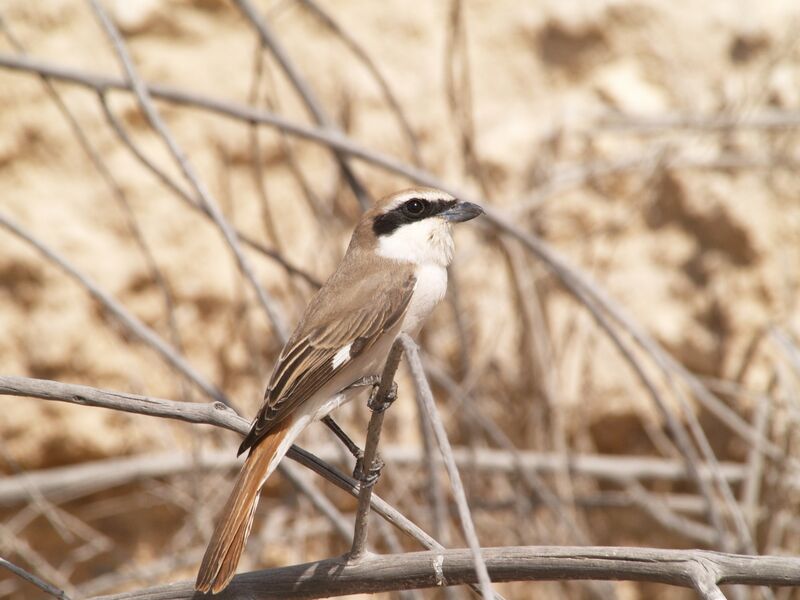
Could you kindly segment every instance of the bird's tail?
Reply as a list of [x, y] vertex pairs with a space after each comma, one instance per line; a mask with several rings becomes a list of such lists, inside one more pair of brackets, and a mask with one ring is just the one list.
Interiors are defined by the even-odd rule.
[[284, 424], [280, 424], [255, 446], [251, 451], [242, 467], [228, 501], [218, 516], [215, 529], [202, 561], [195, 584], [196, 590], [205, 593], [218, 593], [226, 587], [233, 576], [249, 535], [259, 497], [260, 489], [288, 448], [288, 444], [282, 444], [290, 429], [290, 419]]

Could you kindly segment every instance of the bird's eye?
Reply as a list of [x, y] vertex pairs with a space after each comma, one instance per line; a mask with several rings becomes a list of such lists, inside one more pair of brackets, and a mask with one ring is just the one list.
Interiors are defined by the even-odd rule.
[[424, 202], [417, 199], [413, 199], [406, 202], [403, 206], [404, 212], [409, 216], [414, 217], [418, 217], [422, 215], [425, 211], [426, 206]]

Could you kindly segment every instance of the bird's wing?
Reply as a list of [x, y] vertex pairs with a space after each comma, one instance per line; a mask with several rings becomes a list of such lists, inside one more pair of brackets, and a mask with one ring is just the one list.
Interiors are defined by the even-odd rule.
[[[305, 401], [310, 398], [356, 357], [370, 348], [379, 337], [402, 319], [410, 302], [416, 280], [412, 272], [402, 268], [389, 275], [378, 272], [359, 279], [356, 284], [342, 290], [335, 285], [323, 287], [309, 306], [299, 326], [282, 351], [268, 384], [263, 405], [253, 422], [251, 429], [239, 449], [240, 454], [255, 445], [277, 424], [290, 415]], [[349, 313], [331, 310], [332, 306], [357, 306]]]

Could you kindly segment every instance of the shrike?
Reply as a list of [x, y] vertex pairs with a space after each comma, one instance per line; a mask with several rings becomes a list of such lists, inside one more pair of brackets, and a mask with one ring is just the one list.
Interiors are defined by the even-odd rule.
[[195, 586], [198, 591], [216, 593], [224, 589], [232, 578], [251, 528], [261, 488], [301, 431], [313, 421], [320, 420], [358, 392], [349, 386], [367, 376], [379, 374], [396, 337], [401, 333], [416, 334], [436, 304], [444, 297], [447, 284], [447, 269], [455, 252], [450, 224], [473, 219], [484, 212], [477, 204], [459, 201], [443, 191], [417, 187], [386, 196], [362, 216], [339, 267], [310, 301], [300, 322], [278, 358], [265, 393], [265, 400], [238, 452], [250, 451], [220, 516], [200, 567]]

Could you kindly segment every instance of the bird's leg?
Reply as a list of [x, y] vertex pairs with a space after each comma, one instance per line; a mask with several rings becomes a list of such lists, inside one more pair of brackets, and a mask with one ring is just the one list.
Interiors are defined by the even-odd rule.
[[322, 419], [323, 423], [327, 426], [346, 447], [356, 460], [357, 462], [362, 460], [364, 452], [341, 428], [329, 415]]
[[[364, 485], [374, 485], [378, 479], [385, 463], [377, 452], [367, 472], [364, 472], [363, 457], [357, 460], [353, 475], [358, 480]], [[373, 412], [384, 412], [394, 401], [397, 397], [397, 384], [393, 381], [385, 396], [379, 396], [380, 382], [373, 384], [369, 399], [367, 403], [368, 408]]]
[[380, 381], [380, 377], [377, 375], [369, 375], [361, 378], [352, 383], [343, 390], [344, 391], [355, 388], [361, 387], [372, 386], [376, 386]]
[[[343, 430], [329, 415], [321, 420], [336, 436], [346, 447], [356, 460], [357, 462], [362, 460], [364, 452]], [[375, 375], [369, 375], [361, 378], [343, 389], [342, 392], [359, 387], [374, 386], [378, 384], [381, 379]]]

